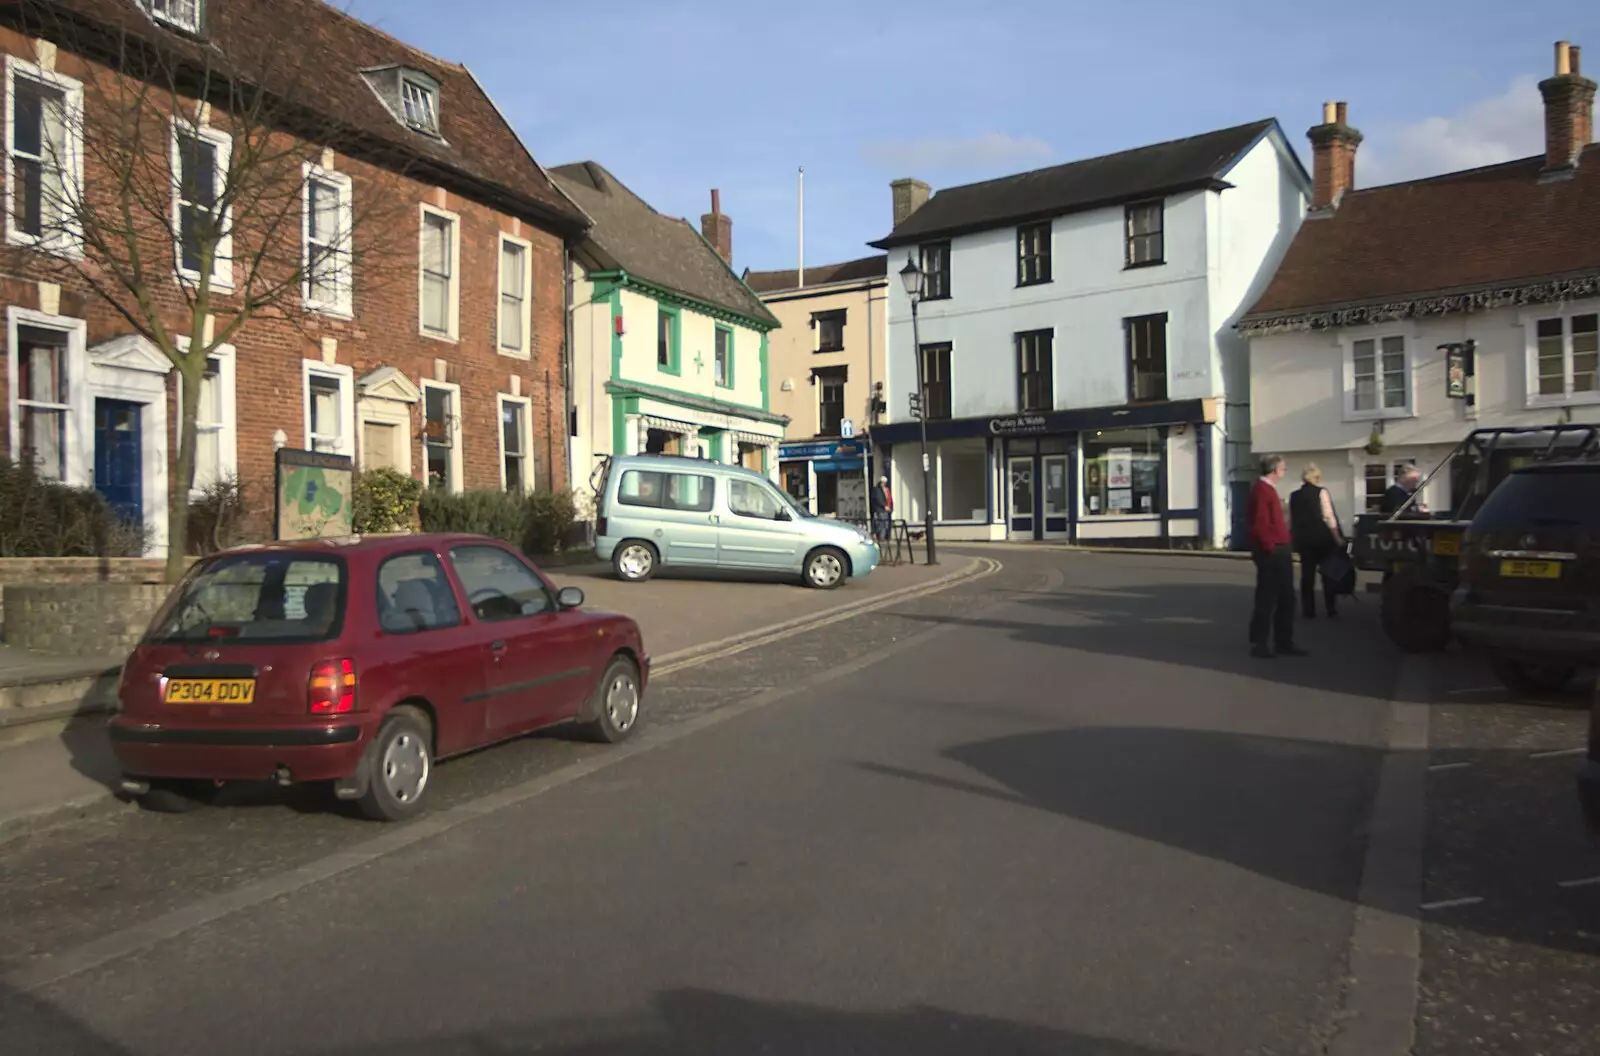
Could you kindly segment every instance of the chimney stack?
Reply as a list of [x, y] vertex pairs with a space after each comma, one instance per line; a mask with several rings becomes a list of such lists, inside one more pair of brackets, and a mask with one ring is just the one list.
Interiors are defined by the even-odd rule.
[[1593, 139], [1593, 109], [1597, 83], [1581, 75], [1579, 47], [1563, 40], [1555, 44], [1555, 74], [1539, 84], [1544, 103], [1546, 158], [1541, 174], [1544, 178], [1565, 178], [1577, 168], [1582, 150]]
[[1336, 209], [1344, 193], [1355, 187], [1355, 161], [1357, 150], [1363, 139], [1361, 133], [1347, 123], [1347, 104], [1341, 101], [1324, 103], [1322, 123], [1309, 129], [1307, 134], [1312, 144], [1313, 162], [1313, 211], [1327, 212]]
[[727, 264], [732, 265], [732, 220], [720, 211], [720, 194], [718, 189], [711, 189], [711, 211], [701, 216], [701, 232], [704, 237], [717, 251]]
[[924, 181], [908, 178], [891, 181], [893, 208], [893, 227], [897, 227], [925, 204], [931, 193], [931, 186]]

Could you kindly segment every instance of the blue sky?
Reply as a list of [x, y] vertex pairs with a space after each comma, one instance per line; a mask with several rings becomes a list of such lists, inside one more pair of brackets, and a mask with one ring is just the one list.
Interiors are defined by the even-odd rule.
[[1541, 152], [1541, 106], [1535, 82], [1550, 73], [1555, 39], [1588, 45], [1584, 72], [1600, 76], [1600, 4], [1590, 0], [1358, 0], [1302, 5], [1270, 0], [1148, 0], [1108, 4], [1074, 0], [920, 0], [916, 3], [622, 0], [586, 5], [504, 0], [338, 0], [352, 13], [437, 56], [470, 66], [542, 163], [599, 160], [662, 212], [698, 220], [716, 186], [734, 225], [735, 265], [760, 269], [793, 267], [796, 255], [796, 170], [806, 172], [806, 259], [811, 265], [865, 255], [890, 224], [890, 179], [914, 175], [939, 188], [1274, 116], [1306, 158], [1304, 130], [1318, 120], [1324, 99], [1348, 100], [1351, 123], [1366, 135], [1358, 160], [1358, 185], [1373, 185]]

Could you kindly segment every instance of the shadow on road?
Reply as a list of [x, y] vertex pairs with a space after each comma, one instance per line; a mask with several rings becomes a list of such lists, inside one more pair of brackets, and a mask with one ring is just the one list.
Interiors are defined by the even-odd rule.
[[1388, 698], [1402, 657], [1380, 630], [1376, 600], [1344, 605], [1339, 618], [1297, 622], [1297, 644], [1310, 650], [1310, 657], [1263, 660], [1249, 656], [1248, 627], [1253, 587], [1246, 578], [1218, 576], [1196, 581], [1138, 583], [1100, 589], [1076, 584], [1049, 592], [1011, 592], [1006, 605], [988, 616], [966, 616], [896, 613], [917, 622], [1003, 631], [1018, 641], [1102, 654], [1188, 666], [1336, 693]]
[[[972, 781], [869, 762], [855, 764], [869, 772], [1052, 813], [1229, 864], [1278, 881], [1352, 903], [1358, 902], [1370, 794], [1386, 752], [1378, 749], [1296, 739], [1203, 730], [1148, 727], [1102, 727], [1044, 731], [966, 743], [940, 753], [974, 772]], [[1542, 906], [1484, 921], [1485, 932], [1512, 941], [1593, 954], [1592, 934], [1600, 930], [1600, 903], [1595, 903], [1588, 926], [1578, 930], [1549, 928]], [[1567, 831], [1574, 846], [1585, 840], [1574, 794], [1566, 798], [1572, 814]], [[1418, 905], [1376, 907], [1411, 917], [1419, 916]], [[1493, 765], [1493, 753], [1482, 753], [1485, 767]], [[1336, 841], [1323, 838], [1329, 832], [1346, 834]]]
[[557, 1021], [536, 1026], [499, 1028], [465, 1035], [426, 1038], [322, 1051], [318, 1056], [516, 1056], [537, 1053], [559, 1056], [708, 1056], [756, 1054], [767, 1056], [853, 1056], [857, 1054], [921, 1056], [996, 1054], [1019, 1056], [1184, 1056], [1180, 1052], [924, 1006], [886, 1012], [845, 1010], [802, 1004], [761, 1001], [707, 990], [679, 989], [657, 993], [653, 1015], [626, 1020]]
[[[844, 1010], [803, 1004], [761, 1001], [707, 990], [679, 989], [658, 992], [652, 1014], [620, 1019], [559, 1020], [527, 1026], [491, 1027], [465, 1034], [393, 1039], [350, 1047], [304, 1049], [283, 1038], [271, 1050], [285, 1056], [511, 1056], [538, 1053], [550, 1056], [708, 1056], [761, 1053], [765, 1056], [851, 1056], [857, 1054], [920, 1056], [970, 1056], [989, 1053], [1015, 1056], [1186, 1056], [1181, 1052], [925, 1006], [885, 1012]], [[0, 989], [0, 1035], [17, 1045], [16, 1052], [53, 1056], [131, 1056], [133, 1051], [101, 1036], [46, 1002]], [[220, 1033], [215, 1051], [258, 1052], [263, 1050]]]

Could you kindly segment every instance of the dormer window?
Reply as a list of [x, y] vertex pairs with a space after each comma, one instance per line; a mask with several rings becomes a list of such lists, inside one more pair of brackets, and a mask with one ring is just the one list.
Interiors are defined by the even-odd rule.
[[159, 21], [178, 29], [193, 33], [200, 32], [203, 4], [204, 0], [150, 0], [149, 7], [151, 15]]
[[363, 69], [361, 73], [398, 122], [411, 130], [431, 137], [442, 138], [440, 119], [441, 84], [435, 77], [417, 68], [396, 65]]
[[408, 125], [417, 130], [432, 135], [438, 135], [437, 110], [435, 91], [430, 85], [423, 83], [420, 79], [402, 74], [402, 98], [405, 120]]

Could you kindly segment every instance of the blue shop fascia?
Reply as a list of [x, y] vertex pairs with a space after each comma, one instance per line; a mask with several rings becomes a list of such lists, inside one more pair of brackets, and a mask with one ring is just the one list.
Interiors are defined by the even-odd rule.
[[871, 462], [869, 443], [865, 438], [849, 438], [784, 442], [779, 446], [780, 480], [786, 492], [820, 516], [834, 515], [848, 519], [860, 520], [866, 517], [866, 499]]

